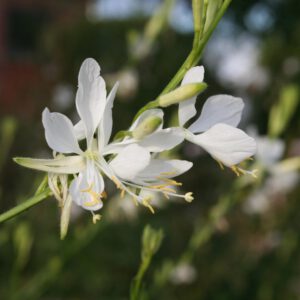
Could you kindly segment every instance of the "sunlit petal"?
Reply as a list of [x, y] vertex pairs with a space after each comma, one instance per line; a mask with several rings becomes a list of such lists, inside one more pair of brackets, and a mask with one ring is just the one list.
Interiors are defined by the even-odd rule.
[[[194, 116], [195, 116], [196, 112], [195, 104], [196, 100], [196, 95], [195, 97], [179, 103], [179, 108], [178, 112], [179, 122], [180, 126], [184, 126], [184, 124]], [[190, 69], [185, 75], [182, 81], [181, 85], [183, 85], [193, 83], [200, 83], [203, 81], [204, 77], [204, 70], [203, 66], [198, 66]]]
[[78, 81], [78, 88], [76, 96], [76, 105], [79, 115], [83, 122], [85, 126], [85, 132], [87, 139], [89, 145], [97, 127], [102, 117], [105, 106], [106, 100], [106, 90], [105, 83], [103, 79], [100, 75], [100, 67], [98, 63], [92, 58], [87, 58], [82, 64], [79, 72]]
[[113, 120], [112, 119], [112, 110], [115, 97], [119, 84], [117, 81], [112, 89], [107, 99], [103, 115], [103, 117], [100, 122], [98, 129], [98, 147], [100, 152], [101, 150], [107, 144], [111, 135], [112, 129]]
[[116, 175], [126, 180], [130, 180], [134, 178], [136, 174], [145, 168], [149, 164], [150, 160], [150, 152], [145, 149], [135, 144], [133, 144], [124, 148], [110, 163], [111, 168], [113, 169]]
[[243, 131], [229, 125], [220, 123], [212, 127], [212, 128], [201, 134], [195, 135], [191, 133], [186, 135], [186, 138], [190, 141], [200, 146], [210, 153], [210, 155], [221, 162], [227, 166], [231, 166], [235, 165], [248, 158], [254, 155], [256, 151], [256, 144], [254, 139], [250, 137]]
[[190, 132], [196, 133], [203, 132], [207, 130], [217, 123], [222, 123], [236, 127], [239, 124], [244, 106], [243, 99], [239, 98], [228, 95], [216, 95], [208, 98], [204, 105], [200, 116], [189, 128]]
[[45, 131], [45, 135], [47, 143], [48, 143], [49, 147], [58, 152], [65, 153], [81, 153], [75, 134], [72, 122], [68, 118], [62, 114], [58, 113], [50, 113], [46, 107], [43, 112], [42, 116], [42, 120]]

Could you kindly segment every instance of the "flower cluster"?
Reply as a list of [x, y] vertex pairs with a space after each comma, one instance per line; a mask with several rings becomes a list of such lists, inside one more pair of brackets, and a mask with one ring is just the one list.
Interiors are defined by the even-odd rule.
[[143, 197], [141, 191], [148, 191], [161, 193], [165, 197], [179, 197], [189, 202], [193, 200], [192, 193], [178, 194], [176, 188], [182, 184], [172, 179], [192, 168], [192, 163], [185, 160], [163, 159], [157, 158], [160, 152], [171, 149], [186, 140], [200, 146], [222, 165], [228, 166], [238, 174], [250, 172], [237, 167], [240, 162], [252, 156], [256, 150], [256, 145], [254, 140], [241, 130], [236, 128], [241, 118], [242, 110], [244, 105], [242, 99], [226, 95], [219, 95], [211, 97], [205, 102], [201, 114], [188, 128], [184, 126], [196, 113], [195, 105], [197, 94], [202, 86], [204, 71], [204, 67], [194, 67], [187, 72], [180, 87], [176, 90], [157, 99], [158, 106], [164, 107], [179, 102], [178, 114], [179, 118], [179, 127], [163, 128], [163, 110], [159, 108], [148, 109], [141, 113], [128, 130], [122, 135], [111, 141], [112, 125], [112, 111], [114, 100], [118, 87], [117, 82], [107, 96], [105, 81], [100, 75], [100, 67], [94, 59], [88, 58], [83, 63], [80, 69], [78, 79], [78, 88], [76, 96], [76, 109], [81, 120], [74, 126], [69, 118], [60, 113], [50, 112], [47, 107], [43, 112], [42, 119], [47, 143], [54, 152], [54, 159], [15, 158], [16, 162], [23, 166], [47, 172], [49, 186], [62, 207], [62, 214], [71, 207], [73, 202], [87, 210], [92, 211], [94, 223], [101, 217], [94, 212], [103, 207], [103, 200], [106, 196], [105, 187], [103, 176], [108, 177], [120, 191], [122, 196], [129, 194], [135, 202], [142, 204], [153, 211], [150, 197]]

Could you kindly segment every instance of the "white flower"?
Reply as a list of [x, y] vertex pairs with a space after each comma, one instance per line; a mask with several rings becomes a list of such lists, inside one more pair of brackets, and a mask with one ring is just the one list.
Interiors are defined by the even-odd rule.
[[[125, 141], [121, 147], [116, 146], [117, 151], [109, 151], [112, 147], [108, 144], [112, 130], [112, 108], [118, 85], [117, 82], [106, 99], [106, 85], [100, 74], [100, 67], [96, 61], [90, 58], [84, 61], [80, 69], [78, 79], [78, 89], [76, 97], [76, 107], [81, 120], [74, 127], [69, 118], [59, 113], [51, 113], [47, 108], [43, 111], [42, 120], [45, 130], [46, 141], [51, 149], [60, 154], [53, 159], [16, 158], [15, 161], [23, 166], [48, 172], [50, 174], [61, 174], [65, 176], [71, 173], [74, 177], [68, 188], [68, 193], [74, 202], [85, 209], [92, 212], [100, 209], [103, 205], [102, 200], [105, 196], [103, 174], [112, 180], [121, 191], [121, 195], [128, 193], [135, 201], [143, 204], [152, 210], [149, 200], [139, 195], [136, 191], [142, 189], [161, 192], [167, 197], [172, 195], [184, 198], [188, 201], [192, 200], [191, 192], [184, 195], [178, 195], [174, 189], [168, 186], [182, 185], [170, 178], [185, 173], [193, 164], [189, 162], [178, 160], [164, 160], [152, 159], [150, 151], [169, 149], [183, 140], [181, 136], [172, 137], [173, 129], [159, 129], [154, 133], [150, 135], [140, 143], [135, 141]], [[105, 156], [111, 153], [118, 153], [109, 163]], [[85, 151], [80, 147], [79, 142], [83, 137], [86, 141]], [[132, 127], [137, 126], [143, 117], [151, 112], [147, 112], [136, 121]], [[49, 186], [53, 191], [56, 185], [50, 180]], [[94, 221], [98, 220], [100, 216], [94, 215]], [[160, 109], [151, 113], [161, 113]], [[59, 193], [53, 193], [58, 197]]]
[[[212, 157], [222, 164], [232, 168], [238, 174], [248, 172], [236, 166], [240, 162], [251, 157], [256, 151], [256, 144], [254, 139], [250, 137], [243, 131], [236, 128], [240, 121], [242, 112], [244, 106], [243, 99], [227, 95], [218, 95], [208, 98], [203, 107], [200, 116], [184, 131], [185, 139], [198, 145], [205, 149]], [[197, 113], [195, 108], [196, 96], [179, 104], [179, 124], [181, 128]], [[197, 82], [202, 82], [204, 77], [204, 67], [193, 67], [187, 72], [182, 82], [182, 85]], [[253, 176], [255, 174], [250, 172]]]
[[141, 124], [148, 119], [155, 117], [161, 119], [161, 122], [157, 128], [151, 133], [146, 135], [139, 139], [135, 138], [132, 136], [128, 136], [121, 141], [116, 142], [112, 143], [106, 147], [104, 152], [105, 154], [118, 153], [126, 146], [133, 144], [136, 144], [146, 149], [151, 152], [160, 152], [172, 149], [183, 141], [184, 139], [180, 128], [167, 128], [163, 129], [163, 118], [164, 114], [161, 109], [149, 109], [141, 114], [132, 125], [127, 132], [132, 133]]

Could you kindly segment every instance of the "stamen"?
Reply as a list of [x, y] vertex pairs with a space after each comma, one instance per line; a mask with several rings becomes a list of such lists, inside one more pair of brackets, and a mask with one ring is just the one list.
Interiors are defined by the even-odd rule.
[[180, 182], [178, 182], [172, 179], [161, 177], [157, 176], [159, 177], [156, 177], [157, 179], [165, 182], [169, 184], [170, 185], [178, 186], [182, 186], [182, 183]]
[[257, 177], [258, 169], [255, 169], [251, 171], [243, 169], [237, 166], [232, 166], [231, 169], [239, 178], [240, 175], [244, 175], [247, 174], [251, 176], [256, 179]]
[[224, 166], [221, 161], [217, 160], [216, 161], [221, 169], [222, 170], [224, 170]]
[[161, 172], [160, 175], [165, 176], [169, 176], [176, 175], [176, 172], [175, 171], [172, 171], [168, 172]]
[[153, 215], [155, 212], [153, 208], [150, 204], [149, 201], [151, 200], [151, 196], [150, 196], [143, 198], [142, 203], [142, 204], [150, 210]]
[[164, 195], [166, 199], [170, 199], [169, 195], [165, 192], [163, 192], [163, 196]]
[[91, 196], [92, 200], [90, 201], [86, 201], [85, 200], [84, 205], [90, 207], [101, 203], [101, 194], [99, 194], [92, 190], [93, 186], [93, 182], [87, 189], [84, 189], [79, 192], [87, 193]]
[[194, 200], [194, 197], [192, 196], [192, 192], [189, 192], [185, 194], [184, 197], [185, 200], [190, 203]]
[[125, 190], [123, 188], [121, 191], [120, 197], [123, 198], [124, 198], [125, 194]]
[[115, 184], [117, 188], [117, 189], [121, 189], [121, 185], [122, 186], [120, 182], [115, 176], [111, 176], [111, 179]]
[[101, 219], [101, 215], [99, 214], [95, 214], [92, 212], [93, 217], [92, 218], [93, 224], [96, 224], [98, 220], [99, 222]]

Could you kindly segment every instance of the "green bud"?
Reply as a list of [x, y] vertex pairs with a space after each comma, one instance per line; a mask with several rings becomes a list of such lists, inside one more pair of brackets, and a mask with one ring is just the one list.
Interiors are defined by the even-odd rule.
[[152, 133], [161, 125], [162, 121], [163, 120], [159, 117], [155, 116], [150, 116], [147, 118], [133, 130], [132, 134], [133, 138], [138, 139], [138, 140]]
[[61, 213], [60, 228], [60, 234], [61, 240], [63, 240], [67, 234], [70, 217], [71, 210], [72, 204], [72, 199], [70, 195], [68, 195], [63, 205]]
[[209, 28], [209, 27], [214, 21], [218, 13], [218, 12], [222, 5], [223, 0], [208, 0], [210, 1], [205, 1], [205, 6], [207, 6], [206, 13], [206, 18], [204, 32], [206, 32]]
[[161, 96], [157, 99], [158, 105], [162, 107], [166, 107], [189, 99], [195, 96], [196, 96], [207, 88], [207, 84], [203, 82], [201, 83], [192, 83], [183, 85], [168, 93]]
[[153, 256], [158, 250], [161, 244], [164, 235], [162, 230], [156, 230], [151, 227], [152, 226], [147, 225], [144, 229], [142, 239], [142, 251], [141, 255], [143, 260]]

